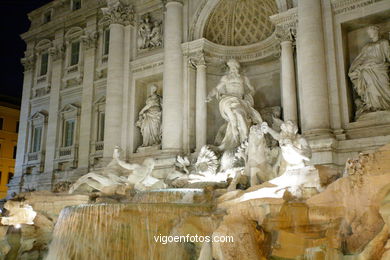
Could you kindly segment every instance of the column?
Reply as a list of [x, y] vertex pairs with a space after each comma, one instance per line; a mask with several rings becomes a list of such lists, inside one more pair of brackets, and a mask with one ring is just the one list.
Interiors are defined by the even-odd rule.
[[60, 91], [62, 83], [64, 50], [63, 47], [63, 32], [59, 32], [55, 44], [56, 47], [51, 48], [49, 52], [52, 60], [52, 69], [51, 86], [49, 106], [49, 112], [47, 128], [46, 146], [45, 155], [45, 165], [44, 169], [45, 173], [49, 173], [52, 174], [54, 169], [54, 161], [56, 153], [57, 145], [58, 123], [58, 117], [60, 97]]
[[109, 53], [107, 71], [106, 107], [105, 131], [104, 140], [104, 157], [112, 157], [112, 153], [115, 147], [116, 146], [120, 146], [121, 142], [122, 109], [123, 85], [123, 52], [124, 26], [120, 24], [110, 24], [110, 32]]
[[128, 25], [133, 21], [134, 13], [131, 7], [122, 3], [118, 0], [108, 0], [108, 7], [102, 9], [104, 15], [110, 22], [110, 31], [109, 52], [107, 70], [106, 106], [105, 128], [103, 157], [107, 159], [112, 157], [114, 148], [121, 145], [121, 141], [123, 98], [124, 70], [124, 27]]
[[321, 0], [300, 0], [298, 4], [298, 20], [299, 18], [297, 41], [298, 39], [298, 65], [300, 88], [301, 114], [302, 129], [304, 134], [311, 137], [329, 135], [330, 122], [329, 117], [329, 106], [328, 89], [326, 65], [324, 42], [322, 16], [321, 7]]
[[15, 167], [15, 174], [11, 181], [9, 185], [8, 192], [8, 196], [11, 196], [15, 192], [17, 193], [21, 191], [20, 186], [23, 173], [23, 167], [26, 151], [28, 139], [28, 122], [30, 110], [30, 104], [31, 90], [33, 83], [34, 68], [35, 62], [34, 54], [30, 54], [32, 55], [24, 57], [21, 61], [24, 67], [24, 72], [23, 89], [21, 107], [20, 113], [19, 126], [17, 146], [17, 151]]
[[[78, 166], [79, 170], [81, 168], [88, 169], [89, 165], [90, 146], [91, 136], [95, 133], [92, 133], [93, 103], [93, 92], [95, 69], [95, 57], [96, 47], [97, 33], [91, 29], [82, 38], [83, 47], [84, 51], [84, 64], [82, 101], [80, 123], [79, 149]], [[96, 23], [95, 19], [89, 23], [91, 27]]]
[[163, 97], [162, 148], [166, 150], [171, 150], [176, 151], [182, 149], [183, 127], [183, 57], [181, 48], [182, 38], [182, 15], [183, 4], [179, 1], [168, 1], [166, 5], [164, 32], [164, 60], [163, 83]]
[[203, 146], [207, 144], [207, 105], [206, 100], [207, 94], [206, 65], [203, 54], [198, 60], [196, 64], [196, 150], [199, 151]]
[[298, 124], [297, 107], [297, 95], [295, 77], [295, 70], [293, 52], [293, 40], [292, 29], [288, 27], [286, 28], [278, 27], [277, 32], [278, 30], [277, 37], [279, 38], [281, 46], [281, 87], [282, 99], [283, 117], [284, 121], [291, 120]]

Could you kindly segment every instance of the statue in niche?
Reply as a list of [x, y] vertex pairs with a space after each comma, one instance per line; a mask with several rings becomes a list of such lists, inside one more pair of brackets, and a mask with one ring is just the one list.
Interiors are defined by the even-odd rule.
[[253, 96], [255, 91], [248, 78], [239, 74], [240, 65], [236, 60], [232, 59], [227, 62], [230, 71], [226, 75], [222, 77], [219, 83], [209, 94], [205, 102], [210, 102], [214, 96], [219, 102], [219, 107], [220, 113], [226, 123], [222, 125], [217, 134], [216, 141], [215, 141], [219, 149], [224, 151], [229, 150], [233, 150], [239, 146], [243, 142], [247, 139], [251, 125], [261, 123], [262, 119], [259, 113], [253, 107], [254, 103]]
[[363, 113], [384, 110], [390, 110], [390, 89], [389, 72], [390, 52], [389, 41], [386, 39], [379, 39], [379, 27], [375, 26], [370, 26], [367, 31], [371, 41], [365, 45], [359, 54], [352, 63], [348, 74], [354, 86], [354, 89], [359, 97], [354, 101], [357, 107], [356, 118], [357, 118]]
[[138, 43], [139, 49], [149, 49], [161, 46], [162, 44], [162, 32], [161, 23], [157, 21], [152, 22], [151, 19], [150, 14], [146, 14], [139, 24], [138, 32], [139, 38]]
[[136, 121], [136, 126], [140, 128], [143, 139], [142, 147], [147, 147], [161, 144], [161, 134], [162, 112], [162, 105], [161, 107], [162, 100], [161, 96], [157, 94], [157, 86], [153, 85], [151, 87], [151, 92], [150, 96], [146, 99], [146, 104], [139, 113], [139, 118], [137, 122]]

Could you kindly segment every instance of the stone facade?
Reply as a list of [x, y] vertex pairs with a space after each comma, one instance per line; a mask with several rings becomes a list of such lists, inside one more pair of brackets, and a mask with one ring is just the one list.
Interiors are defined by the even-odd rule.
[[[56, 0], [30, 13], [31, 27], [22, 37], [28, 46], [22, 60], [25, 70], [15, 175], [10, 184], [8, 195], [28, 190], [51, 190], [60, 182], [68, 181], [73, 182], [87, 172], [99, 169], [110, 161], [115, 146], [121, 146], [126, 161], [141, 162], [147, 157], [155, 157], [157, 177], [165, 177], [167, 169], [171, 168], [177, 154], [188, 154], [199, 150], [204, 144], [212, 144], [223, 121], [220, 115], [217, 102], [204, 103], [207, 93], [216, 86], [226, 71], [226, 62], [234, 58], [241, 64], [242, 72], [254, 86], [254, 108], [258, 111], [271, 107], [282, 107], [282, 119], [297, 122], [302, 134], [309, 140], [313, 155], [312, 163], [333, 166], [341, 169], [348, 158], [390, 142], [390, 111], [377, 111], [355, 118], [357, 108], [354, 102], [357, 94], [348, 76], [348, 69], [370, 39], [365, 33], [367, 27], [374, 25], [379, 27], [380, 38], [389, 40], [390, 28], [390, 1], [348, 0], [267, 0], [260, 6], [254, 1], [247, 1], [247, 6], [230, 4], [222, 0], [143, 0], [131, 1], [109, 0], [81, 0], [81, 6], [74, 5], [72, 1]], [[161, 146], [156, 149], [137, 149], [144, 143], [141, 131], [136, 125], [139, 114], [154, 87], [162, 98]], [[250, 24], [251, 17], [260, 19]], [[224, 27], [228, 32], [220, 34]]]

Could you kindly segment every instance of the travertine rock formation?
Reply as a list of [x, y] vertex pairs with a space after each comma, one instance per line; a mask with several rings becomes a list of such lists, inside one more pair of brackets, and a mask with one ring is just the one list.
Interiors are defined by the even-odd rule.
[[[213, 256], [217, 259], [260, 259], [271, 256], [292, 259], [303, 257], [307, 259], [342, 259], [342, 255], [350, 255], [351, 259], [388, 259], [390, 254], [388, 242], [388, 227], [385, 223], [389, 221], [389, 217], [390, 167], [390, 144], [373, 153], [360, 155], [358, 159], [350, 162], [355, 170], [351, 171], [351, 164], [346, 168], [349, 174], [332, 183], [322, 192], [313, 196], [305, 201], [289, 201], [289, 194], [285, 193], [284, 199], [255, 198], [256, 191], [271, 185], [266, 183], [249, 189], [245, 191], [235, 191], [224, 194], [219, 200], [219, 207], [226, 210], [227, 214], [213, 235], [233, 235], [235, 239], [235, 244], [222, 243], [213, 246]], [[319, 166], [320, 175], [329, 170]]]

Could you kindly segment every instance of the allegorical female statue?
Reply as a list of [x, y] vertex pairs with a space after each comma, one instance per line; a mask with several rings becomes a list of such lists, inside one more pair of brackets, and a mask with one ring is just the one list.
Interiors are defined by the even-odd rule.
[[151, 95], [147, 98], [145, 107], [139, 112], [139, 118], [136, 124], [136, 126], [140, 128], [143, 138], [143, 142], [142, 147], [146, 147], [161, 144], [161, 132], [162, 112], [162, 108], [161, 103], [162, 99], [160, 95], [157, 94], [157, 86], [153, 85], [151, 88]]
[[361, 113], [382, 110], [390, 110], [390, 89], [389, 72], [390, 52], [389, 41], [386, 39], [379, 39], [379, 27], [375, 26], [370, 26], [367, 31], [371, 41], [364, 46], [360, 53], [353, 62], [349, 70], [349, 76], [354, 85], [354, 88], [359, 97], [355, 102], [358, 110], [356, 115], [358, 117]]
[[237, 61], [232, 59], [227, 62], [230, 71], [226, 75], [222, 77], [219, 83], [208, 95], [206, 102], [210, 102], [214, 96], [219, 102], [219, 106], [220, 114], [226, 122], [219, 130], [216, 139], [216, 143], [219, 147], [220, 150], [231, 150], [236, 148], [248, 137], [249, 131], [251, 125], [261, 123], [262, 119], [260, 115], [253, 107], [254, 103], [253, 99], [254, 89], [251, 85], [247, 77], [240, 75], [239, 71], [240, 65]]

